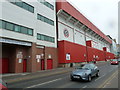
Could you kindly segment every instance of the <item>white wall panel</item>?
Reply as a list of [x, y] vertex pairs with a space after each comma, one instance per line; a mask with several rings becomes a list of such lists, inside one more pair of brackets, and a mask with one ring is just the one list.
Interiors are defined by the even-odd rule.
[[[71, 42], [75, 42], [73, 40], [73, 29], [71, 29], [71, 28], [64, 25], [60, 23], [58, 23], [59, 28], [58, 26], [58, 33], [59, 31], [58, 35], [59, 35], [58, 39], [59, 41], [62, 40], [66, 40]], [[67, 37], [65, 37], [64, 32], [64, 30], [67, 30], [69, 34], [69, 36]]]
[[[39, 43], [37, 44], [41, 45], [41, 41], [39, 40], [37, 40], [37, 33], [38, 33], [50, 36], [50, 37], [54, 37], [55, 39], [55, 43], [48, 42], [46, 41], [42, 41], [42, 45], [48, 46], [57, 47], [56, 36], [56, 9], [55, 2], [51, 1], [53, 2], [49, 1], [49, 3], [50, 3], [54, 6], [54, 10], [53, 10], [42, 4], [36, 0], [32, 1], [28, 0], [25, 0], [23, 1], [33, 6], [34, 8], [34, 13], [32, 13], [20, 7], [18, 7], [18, 6], [11, 3], [6, 0], [5, 1], [5, 2], [0, 3], [0, 12], [3, 14], [0, 14], [0, 19], [2, 19], [9, 22], [30, 28], [34, 29], [34, 35], [32, 36], [27, 35], [20, 33], [15, 32], [13, 31], [3, 30], [2, 34], [0, 31], [0, 35], [4, 37], [15, 39], [27, 41]], [[54, 26], [51, 25], [41, 21], [37, 19], [37, 13], [38, 13], [54, 21]]]
[[32, 36], [27, 35], [19, 33], [13, 32], [14, 31], [4, 30], [2, 28], [2, 35], [0, 34], [2, 37], [13, 39], [25, 41], [27, 41], [31, 42], [31, 41], [35, 42], [35, 38]]
[[85, 41], [85, 37], [84, 34], [80, 33], [80, 32], [75, 30], [74, 36], [75, 36], [74, 40], [75, 38], [75, 43], [80, 44], [85, 46], [86, 45]]

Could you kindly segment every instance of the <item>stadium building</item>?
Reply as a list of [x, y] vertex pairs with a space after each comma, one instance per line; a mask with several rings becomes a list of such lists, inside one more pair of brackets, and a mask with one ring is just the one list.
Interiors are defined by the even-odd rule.
[[110, 53], [112, 41], [103, 33], [93, 24], [84, 16], [75, 8], [68, 2], [64, 0], [58, 0], [57, 5], [57, 27], [58, 45], [58, 52], [59, 62], [60, 66], [69, 67], [69, 66], [78, 65], [82, 62], [100, 61], [101, 61], [114, 58], [114, 54]]
[[34, 2], [33, 2], [29, 0], [2, 0], [0, 3], [0, 13], [1, 11], [0, 20], [0, 31], [3, 31], [1, 32], [0, 33], [0, 42], [2, 42], [2, 58], [1, 58], [3, 73], [12, 73], [31, 72], [35, 72], [41, 70], [56, 68], [58, 66], [57, 55], [57, 50], [56, 31], [56, 9], [55, 2], [49, 2], [44, 0], [44, 2], [39, 0], [34, 0]]
[[94, 25], [84, 16], [75, 8], [68, 2], [64, 0], [57, 0], [56, 2], [53, 0], [34, 0], [34, 3], [30, 0], [3, 0], [0, 4], [0, 13], [1, 11], [0, 18], [0, 44], [2, 44], [2, 47], [0, 51], [2, 52], [0, 59], [2, 71], [0, 71], [0, 73], [14, 73], [33, 72], [61, 67], [68, 67], [76, 65], [78, 65], [82, 62], [101, 61], [105, 61], [105, 60], [114, 58], [114, 54], [110, 53], [112, 41]]

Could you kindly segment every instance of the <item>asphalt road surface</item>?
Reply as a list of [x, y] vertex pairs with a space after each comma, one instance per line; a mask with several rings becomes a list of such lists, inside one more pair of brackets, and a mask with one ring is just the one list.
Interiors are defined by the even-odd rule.
[[26, 90], [28, 90], [32, 88], [118, 88], [118, 74], [119, 76], [118, 72], [120, 69], [119, 67], [120, 65], [110, 65], [110, 62], [109, 62], [99, 65], [98, 66], [100, 70], [100, 77], [93, 77], [91, 82], [81, 81], [71, 81], [70, 78], [70, 72], [62, 74], [50, 76], [39, 78], [35, 78], [37, 79], [22, 81], [24, 82], [11, 83], [9, 84], [8, 82], [8, 88], [22, 88]]

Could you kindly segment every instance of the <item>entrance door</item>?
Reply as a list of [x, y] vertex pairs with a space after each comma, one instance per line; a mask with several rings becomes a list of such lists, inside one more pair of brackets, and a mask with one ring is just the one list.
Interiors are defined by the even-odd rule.
[[47, 69], [53, 69], [53, 60], [52, 59], [48, 59], [47, 62]]
[[41, 62], [41, 70], [42, 70], [46, 69], [43, 67], [45, 66], [44, 59], [42, 59]]
[[2, 63], [2, 66], [0, 65], [2, 69], [1, 68], [2, 72], [1, 70], [0, 73], [8, 73], [9, 60], [8, 58], [2, 58], [1, 60], [0, 58], [0, 63]]
[[23, 62], [23, 72], [26, 72], [27, 70], [27, 59], [24, 59]]

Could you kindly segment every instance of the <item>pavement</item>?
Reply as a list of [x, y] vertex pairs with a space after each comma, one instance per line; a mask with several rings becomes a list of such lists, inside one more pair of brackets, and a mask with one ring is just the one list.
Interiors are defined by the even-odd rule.
[[[71, 71], [75, 68], [73, 67], [71, 68], [58, 68], [50, 70], [46, 70], [34, 72], [35, 73], [19, 73], [15, 74], [17, 73], [7, 74], [0, 74], [0, 75], [5, 82], [10, 83], [20, 82], [21, 81], [28, 80], [32, 79], [31, 80], [36, 78], [45, 77], [49, 76], [63, 74]], [[99, 62], [97, 62], [96, 65], [99, 66], [103, 65], [104, 64], [108, 62], [102, 61]]]

